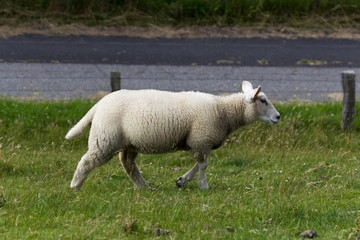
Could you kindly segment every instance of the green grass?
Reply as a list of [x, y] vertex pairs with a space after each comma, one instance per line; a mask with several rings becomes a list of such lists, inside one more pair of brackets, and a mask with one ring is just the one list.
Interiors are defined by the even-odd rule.
[[[175, 187], [175, 179], [187, 171], [194, 163], [189, 153], [183, 152], [160, 155], [140, 155], [136, 161], [145, 178], [157, 191], [137, 191], [123, 170], [117, 157], [105, 165], [93, 171], [80, 191], [72, 191], [69, 186], [78, 161], [87, 149], [87, 136], [71, 141], [64, 140], [65, 132], [95, 103], [87, 100], [76, 100], [68, 102], [21, 102], [2, 98], [0, 107], [0, 239], [156, 239], [155, 229], [170, 230], [169, 238], [178, 239], [302, 239], [295, 234], [310, 229], [316, 230], [319, 239], [355, 239], [360, 233], [359, 205], [360, 201], [360, 158], [358, 152], [360, 140], [359, 119], [355, 120], [355, 129], [345, 132], [340, 129], [341, 103], [317, 103], [302, 105], [291, 103], [275, 106], [282, 114], [282, 121], [274, 127], [261, 122], [242, 128], [230, 136], [223, 147], [211, 153], [207, 172], [210, 189], [206, 191], [199, 190], [195, 180], [182, 190]], [[179, 166], [182, 171], [170, 171]], [[226, 227], [231, 227], [234, 232], [228, 231]]]
[[105, 0], [5, 0], [0, 2], [0, 15], [5, 25], [8, 18], [16, 18], [18, 23], [34, 20], [43, 22], [47, 19], [60, 24], [65, 24], [75, 22], [80, 22], [90, 25], [146, 25], [150, 23], [157, 24], [184, 25], [207, 25], [211, 24], [224, 25], [274, 25], [281, 24], [315, 26], [321, 25], [326, 27], [341, 26], [358, 26], [359, 20], [358, 13], [360, 9], [360, 2], [356, 0], [226, 0], [153, 0], [117, 0], [113, 1]]

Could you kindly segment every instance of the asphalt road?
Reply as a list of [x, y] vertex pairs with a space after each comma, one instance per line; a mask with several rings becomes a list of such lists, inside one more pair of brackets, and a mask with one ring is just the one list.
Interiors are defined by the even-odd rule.
[[[122, 76], [121, 84], [123, 89], [144, 89], [149, 88], [174, 91], [194, 90], [218, 94], [235, 92], [239, 91], [241, 82], [246, 79], [256, 85], [262, 85], [264, 92], [273, 100], [312, 100], [322, 101], [336, 98], [341, 100], [341, 72], [345, 70], [353, 70], [356, 74], [360, 74], [360, 40], [305, 39], [290, 40], [282, 39], [149, 39], [118, 37], [49, 37], [37, 35], [25, 35], [0, 40], [0, 95], [20, 97], [51, 98], [65, 98], [90, 96], [100, 91], [110, 91], [110, 71], [120, 71]], [[357, 82], [358, 95], [360, 87]], [[300, 60], [304, 65], [298, 65]]]
[[203, 39], [174, 39], [158, 38], [152, 39], [121, 37], [99, 37], [81, 36], [53, 37], [38, 35], [23, 35], [0, 40], [0, 61], [5, 62], [65, 63], [93, 63], [139, 65], [166, 65], [179, 66], [200, 65], [215, 66], [219, 65], [242, 66], [282, 66], [315, 65], [330, 67], [360, 67], [360, 40], [324, 39], [298, 39], [292, 40], [275, 38], [269, 39], [256, 38], [232, 39], [219, 38]]

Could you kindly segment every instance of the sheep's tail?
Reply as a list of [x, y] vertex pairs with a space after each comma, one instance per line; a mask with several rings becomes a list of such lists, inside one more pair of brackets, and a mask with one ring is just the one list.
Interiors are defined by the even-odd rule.
[[77, 137], [81, 135], [84, 131], [91, 123], [96, 109], [96, 105], [94, 106], [93, 106], [79, 122], [66, 134], [65, 138], [68, 139], [72, 139]]

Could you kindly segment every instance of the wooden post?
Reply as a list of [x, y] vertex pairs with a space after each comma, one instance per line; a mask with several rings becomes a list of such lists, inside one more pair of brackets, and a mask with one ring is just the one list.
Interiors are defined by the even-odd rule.
[[353, 119], [355, 112], [355, 76], [356, 76], [354, 71], [343, 71], [342, 74], [342, 84], [344, 93], [343, 102], [342, 117], [341, 128], [344, 130], [352, 127]]
[[121, 76], [120, 72], [111, 72], [111, 90], [112, 92], [117, 91], [121, 89]]

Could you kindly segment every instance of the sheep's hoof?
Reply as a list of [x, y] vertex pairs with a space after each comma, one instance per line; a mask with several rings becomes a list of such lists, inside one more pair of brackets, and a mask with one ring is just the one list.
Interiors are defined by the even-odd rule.
[[198, 185], [200, 189], [204, 190], [208, 190], [209, 188], [208, 183], [206, 181], [202, 180], [200, 180], [199, 182], [198, 180]]
[[71, 183], [70, 187], [75, 190], [80, 190], [81, 186], [82, 188], [82, 183], [78, 185], [76, 185], [72, 183]]
[[71, 182], [70, 188], [71, 186], [71, 188], [76, 190], [80, 190], [80, 189], [82, 186], [85, 180], [85, 178], [81, 179], [83, 180], [78, 180], [80, 179], [76, 176], [74, 176]]
[[199, 185], [199, 188], [202, 190], [208, 190], [209, 188], [208, 184], [204, 184], [206, 185]]
[[180, 188], [186, 185], [187, 182], [185, 178], [181, 177], [179, 177], [176, 181], [176, 185]]
[[135, 184], [136, 188], [141, 191], [141, 190], [148, 189], [150, 188], [146, 182], [145, 182], [141, 184]]

